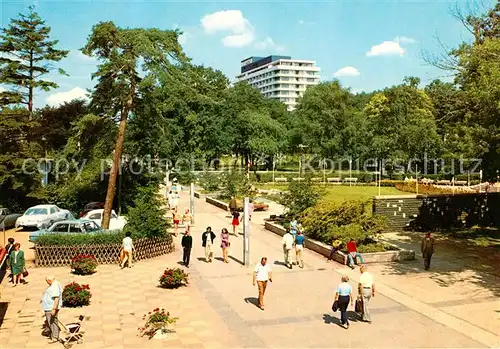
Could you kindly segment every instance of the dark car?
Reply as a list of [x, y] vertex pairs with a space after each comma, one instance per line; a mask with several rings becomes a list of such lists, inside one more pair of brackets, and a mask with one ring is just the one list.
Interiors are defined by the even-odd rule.
[[86, 215], [89, 211], [97, 209], [103, 209], [105, 204], [101, 202], [91, 202], [87, 204], [86, 204], [82, 212], [80, 213], [79, 218], [80, 218]]
[[22, 214], [15, 214], [10, 212], [9, 209], [5, 208], [0, 208], [0, 229], [6, 229], [13, 228], [15, 225], [16, 221], [18, 217], [22, 216]]

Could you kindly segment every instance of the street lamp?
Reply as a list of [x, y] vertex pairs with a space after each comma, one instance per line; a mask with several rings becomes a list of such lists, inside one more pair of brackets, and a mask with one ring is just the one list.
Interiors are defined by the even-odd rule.
[[349, 184], [351, 187], [352, 183], [352, 158], [349, 158]]
[[304, 155], [304, 148], [308, 147], [306, 146], [308, 145], [299, 144], [298, 146], [301, 150], [301, 156], [299, 158], [299, 180], [301, 175], [302, 169], [302, 163], [303, 159], [302, 159]]

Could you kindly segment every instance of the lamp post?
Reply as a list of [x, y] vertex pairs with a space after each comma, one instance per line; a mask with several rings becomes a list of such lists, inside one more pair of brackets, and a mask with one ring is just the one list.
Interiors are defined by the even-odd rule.
[[44, 135], [41, 139], [43, 143], [44, 154], [43, 169], [42, 186], [47, 186], [48, 184], [48, 164], [47, 166], [48, 159], [47, 155], [46, 138]]
[[302, 165], [304, 154], [304, 148], [308, 147], [307, 146], [302, 144], [300, 144], [297, 146], [301, 149], [301, 153], [299, 159], [299, 180], [301, 177], [302, 169]]
[[352, 184], [352, 158], [349, 158], [349, 186], [353, 185]]

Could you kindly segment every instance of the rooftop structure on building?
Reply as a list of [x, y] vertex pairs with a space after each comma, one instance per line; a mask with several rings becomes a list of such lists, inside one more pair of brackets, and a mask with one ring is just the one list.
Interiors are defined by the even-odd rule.
[[241, 61], [241, 72], [237, 77], [237, 81], [245, 81], [258, 89], [265, 97], [276, 99], [284, 103], [290, 111], [296, 108], [298, 98], [303, 95], [307, 87], [318, 84], [320, 80], [320, 68], [316, 66], [316, 62], [309, 60], [302, 60], [292, 59], [291, 56], [284, 56], [273, 55], [265, 57], [251, 57]]

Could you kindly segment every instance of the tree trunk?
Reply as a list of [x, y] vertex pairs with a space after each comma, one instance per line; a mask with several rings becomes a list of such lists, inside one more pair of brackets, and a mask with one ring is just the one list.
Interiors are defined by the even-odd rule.
[[34, 87], [33, 89], [34, 84], [34, 80], [33, 61], [33, 51], [31, 51], [30, 53], [30, 57], [29, 68], [30, 66], [29, 73], [30, 79], [28, 89], [28, 104], [29, 116], [29, 120], [32, 120], [33, 112], [33, 93]]
[[128, 99], [122, 109], [120, 122], [114, 155], [112, 168], [109, 176], [107, 192], [101, 226], [104, 229], [109, 229], [110, 218], [115, 194], [115, 189], [118, 171], [121, 165], [121, 159], [124, 141], [125, 131], [129, 112], [132, 109], [135, 92], [135, 83], [134, 70], [131, 73], [131, 81]]

